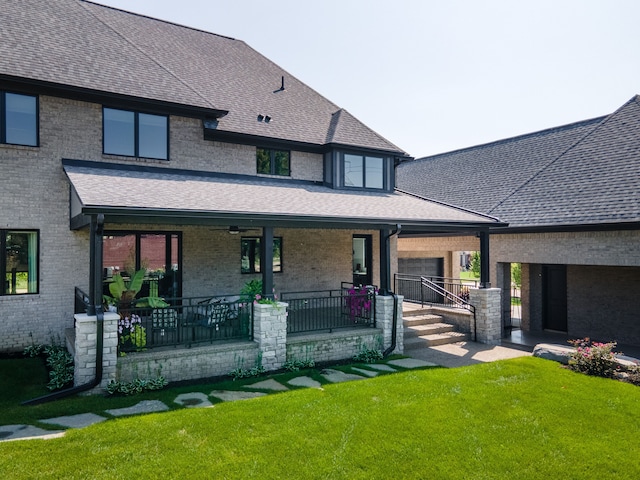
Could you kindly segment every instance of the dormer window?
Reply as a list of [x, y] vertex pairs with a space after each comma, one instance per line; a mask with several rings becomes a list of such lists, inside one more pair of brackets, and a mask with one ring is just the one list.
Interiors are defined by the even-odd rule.
[[103, 152], [107, 154], [167, 160], [168, 156], [168, 117], [163, 115], [157, 115], [104, 107], [103, 112]]
[[359, 189], [393, 191], [395, 187], [393, 164], [393, 158], [371, 153], [360, 153], [353, 151], [348, 152], [333, 150], [325, 154], [324, 165], [324, 184], [337, 189]]
[[383, 158], [370, 156], [349, 154], [344, 154], [343, 159], [344, 186], [349, 187], [369, 188], [380, 189], [384, 189], [383, 162]]

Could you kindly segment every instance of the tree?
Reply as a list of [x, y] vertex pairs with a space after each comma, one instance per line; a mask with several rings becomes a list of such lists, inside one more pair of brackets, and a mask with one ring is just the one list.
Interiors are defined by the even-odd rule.
[[480, 263], [480, 253], [476, 251], [477, 252], [472, 252], [471, 257], [471, 270], [475, 277], [478, 278], [480, 277], [480, 272], [481, 268]]

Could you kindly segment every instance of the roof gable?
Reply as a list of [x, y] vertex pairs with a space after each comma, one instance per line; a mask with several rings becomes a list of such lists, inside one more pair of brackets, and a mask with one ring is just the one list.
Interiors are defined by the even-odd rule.
[[[326, 142], [333, 115], [340, 108], [241, 41], [81, 0], [5, 0], [0, 11], [0, 75], [16, 78], [25, 78], [48, 83], [193, 107], [199, 113], [201, 109], [224, 110], [229, 112], [218, 124], [217, 130], [254, 137], [320, 145]], [[341, 143], [360, 147], [384, 150], [404, 154], [400, 149], [353, 118], [340, 135]], [[270, 117], [270, 123], [258, 121], [259, 115]], [[284, 90], [279, 88], [284, 77]]]

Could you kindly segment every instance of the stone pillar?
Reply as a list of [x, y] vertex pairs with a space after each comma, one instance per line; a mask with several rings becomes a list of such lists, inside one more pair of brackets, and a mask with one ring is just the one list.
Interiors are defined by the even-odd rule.
[[266, 304], [254, 303], [254, 341], [258, 343], [259, 348], [262, 358], [262, 366], [268, 371], [277, 370], [283, 367], [286, 362], [287, 322], [287, 310], [288, 304], [280, 302], [276, 304]]
[[[376, 327], [383, 330], [383, 351], [391, 346], [392, 340], [393, 312], [394, 300], [393, 296], [383, 296], [377, 295], [375, 299], [375, 309]], [[392, 353], [398, 354], [402, 354], [404, 350], [403, 336], [403, 321], [402, 312], [403, 296], [398, 295], [398, 301], [396, 311], [397, 318], [396, 331], [396, 346]], [[374, 348], [372, 345], [370, 348]]]
[[501, 308], [501, 289], [497, 288], [486, 288], [484, 289], [470, 288], [470, 304], [475, 307], [476, 323], [476, 341], [482, 343], [496, 345], [501, 343], [502, 333]]
[[[85, 314], [75, 314], [75, 345], [74, 368], [74, 386], [79, 386], [91, 382], [95, 379], [96, 371], [97, 336], [97, 317]], [[103, 323], [103, 357], [102, 361], [103, 369], [101, 384], [89, 393], [100, 393], [111, 380], [116, 380], [117, 353], [118, 340], [117, 325], [120, 317], [117, 313], [105, 312]]]

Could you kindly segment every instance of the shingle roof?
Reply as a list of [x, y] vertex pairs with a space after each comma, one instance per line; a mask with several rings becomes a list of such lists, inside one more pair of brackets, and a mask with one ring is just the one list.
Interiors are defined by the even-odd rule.
[[[340, 108], [241, 41], [81, 0], [3, 0], [0, 16], [0, 76], [26, 78], [49, 83], [206, 109], [230, 111], [220, 122], [217, 130], [318, 145], [325, 145], [331, 127], [342, 133], [335, 140], [345, 144], [388, 151], [404, 155], [402, 150], [349, 115], [341, 115], [337, 126], [332, 120]], [[255, 120], [259, 114], [271, 116], [269, 124]], [[280, 86], [284, 76], [285, 89], [274, 93]], [[341, 125], [343, 116], [347, 125]]]
[[186, 171], [166, 168], [121, 166], [102, 163], [64, 160], [64, 169], [86, 213], [127, 211], [134, 215], [178, 215], [181, 221], [200, 215], [219, 220], [230, 218], [259, 220], [263, 224], [274, 221], [286, 227], [288, 221], [292, 222], [355, 228], [362, 225], [379, 226], [400, 224], [427, 228], [437, 226], [489, 226], [496, 223], [495, 219], [402, 193], [374, 192], [335, 190], [313, 182], [283, 182], [276, 179]]
[[465, 149], [425, 158], [402, 164], [398, 169], [398, 184], [400, 188], [431, 198], [489, 214], [509, 223], [510, 228], [517, 227], [599, 224], [640, 221], [640, 97], [636, 96], [611, 115]]

